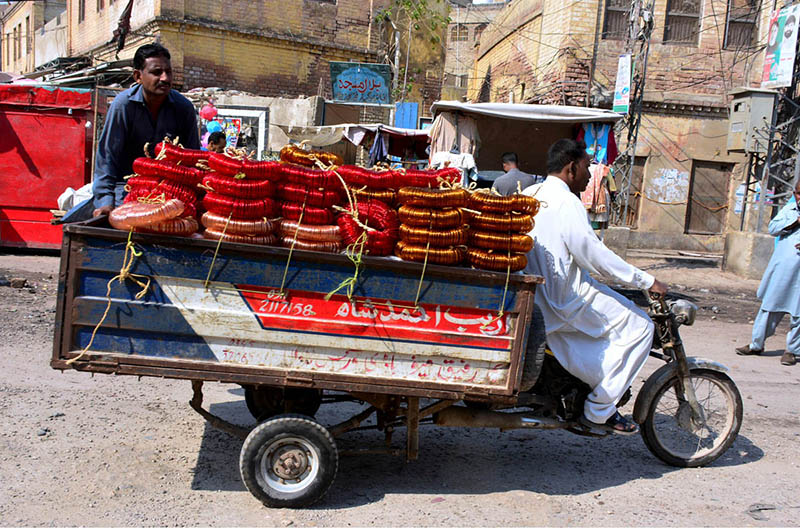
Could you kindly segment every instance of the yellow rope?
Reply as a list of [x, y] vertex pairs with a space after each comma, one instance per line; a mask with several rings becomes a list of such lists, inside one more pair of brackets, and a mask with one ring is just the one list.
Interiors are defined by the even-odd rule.
[[308, 193], [307, 193], [302, 206], [301, 213], [297, 222], [297, 227], [295, 232], [287, 259], [280, 288], [278, 294], [281, 297], [285, 297], [286, 293], [284, 292], [284, 288], [289, 267], [294, 248], [297, 242], [297, 235], [305, 212], [306, 202], [308, 197]]
[[91, 348], [97, 332], [104, 322], [110, 310], [112, 304], [111, 293], [112, 283], [117, 280], [123, 285], [127, 278], [140, 286], [141, 290], [135, 295], [135, 299], [138, 300], [145, 296], [149, 289], [152, 279], [144, 275], [134, 274], [130, 272], [135, 262], [136, 258], [141, 256], [142, 252], [136, 250], [132, 240], [133, 229], [129, 233], [125, 249], [122, 268], [118, 274], [108, 281], [106, 294], [107, 304], [103, 316], [93, 330], [88, 344], [76, 357], [65, 362], [69, 365], [77, 361], [85, 355]]
[[206, 279], [204, 283], [204, 289], [208, 292], [208, 286], [210, 278], [219, 250], [221, 243], [224, 238], [227, 229], [233, 214], [232, 210], [227, 219], [221, 235], [218, 240], [212, 260]]

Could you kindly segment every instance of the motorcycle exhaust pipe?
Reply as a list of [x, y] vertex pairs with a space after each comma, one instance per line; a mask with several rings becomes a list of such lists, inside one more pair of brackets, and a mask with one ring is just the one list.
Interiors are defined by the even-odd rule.
[[529, 413], [521, 412], [513, 413], [474, 409], [462, 406], [452, 406], [434, 414], [434, 423], [439, 426], [452, 427], [475, 427], [498, 428], [502, 430], [513, 429], [564, 429], [568, 424], [556, 419], [533, 417]]

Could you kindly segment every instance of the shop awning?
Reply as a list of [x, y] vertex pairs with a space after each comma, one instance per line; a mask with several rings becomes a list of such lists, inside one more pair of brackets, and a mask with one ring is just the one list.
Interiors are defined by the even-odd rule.
[[436, 101], [431, 108], [431, 112], [435, 117], [439, 112], [452, 111], [458, 111], [468, 114], [475, 114], [499, 118], [541, 122], [579, 123], [596, 122], [615, 122], [624, 116], [609, 110], [581, 107], [558, 105], [519, 104], [503, 103], [466, 103], [455, 101]]

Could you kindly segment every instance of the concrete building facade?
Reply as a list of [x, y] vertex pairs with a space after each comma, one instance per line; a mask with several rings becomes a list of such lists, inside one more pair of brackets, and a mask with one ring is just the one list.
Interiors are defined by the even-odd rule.
[[[744, 156], [727, 152], [728, 94], [735, 87], [760, 85], [770, 4], [756, 0], [656, 0], [648, 65], [628, 224], [632, 226], [630, 247], [667, 248], [701, 251], [723, 251], [726, 232], [738, 228], [740, 219], [733, 206], [735, 189], [744, 178]], [[590, 0], [569, 3], [553, 0], [517, 0], [504, 8], [482, 34], [468, 94], [471, 101], [508, 101], [575, 105], [610, 106], [619, 57], [625, 50], [628, 0]]]
[[35, 1], [18, 2], [6, 7], [0, 14], [0, 36], [2, 40], [0, 47], [0, 70], [10, 73], [19, 74], [29, 73], [44, 62], [37, 62], [36, 51], [39, 40], [47, 40], [57, 29], [45, 30], [44, 25], [55, 19], [60, 19], [66, 8], [66, 1], [43, 0]]

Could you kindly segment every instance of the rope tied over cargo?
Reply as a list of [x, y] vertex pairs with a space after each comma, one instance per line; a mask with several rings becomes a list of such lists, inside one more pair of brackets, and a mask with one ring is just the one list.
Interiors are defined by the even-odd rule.
[[207, 292], [210, 278], [219, 250], [221, 243], [225, 236], [225, 234], [233, 214], [233, 211], [229, 215], [223, 228], [221, 236], [219, 237], [208, 273], [204, 283], [204, 288]]
[[131, 270], [135, 264], [135, 260], [143, 255], [143, 251], [137, 251], [132, 240], [133, 230], [130, 230], [126, 244], [123, 259], [123, 264], [119, 273], [108, 281], [106, 294], [107, 304], [103, 315], [98, 323], [93, 330], [89, 342], [83, 350], [75, 357], [65, 362], [69, 365], [77, 361], [85, 355], [91, 348], [97, 332], [104, 322], [108, 315], [112, 304], [111, 291], [112, 286], [115, 281], [119, 281], [120, 284], [124, 284], [126, 280], [130, 280], [142, 288], [133, 298], [139, 300], [143, 298], [149, 290], [151, 283], [151, 278], [147, 276], [132, 273]]

